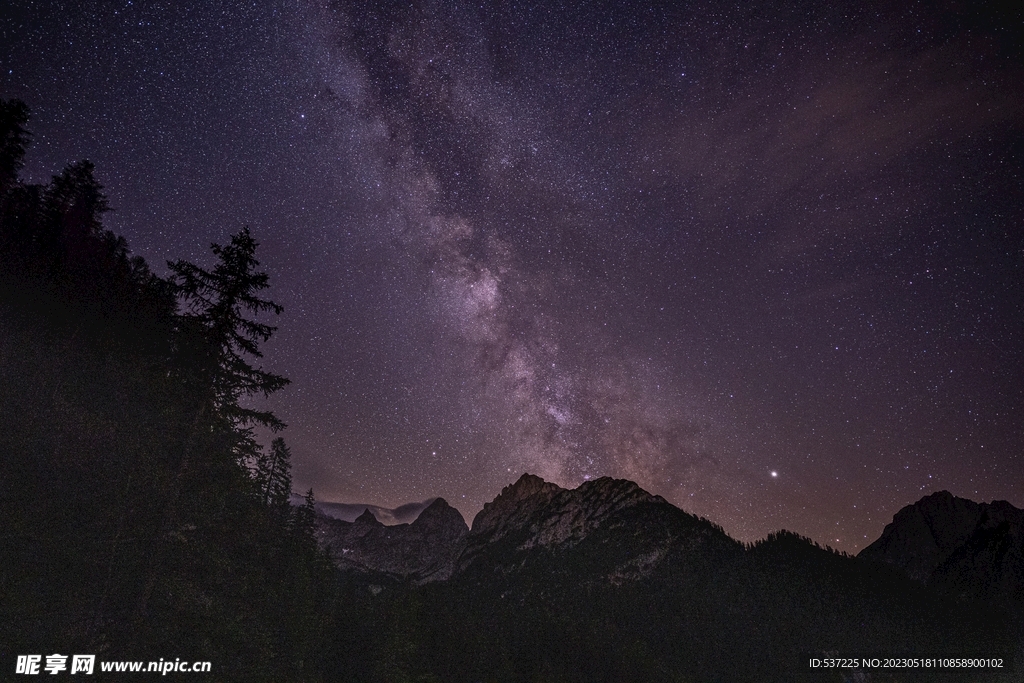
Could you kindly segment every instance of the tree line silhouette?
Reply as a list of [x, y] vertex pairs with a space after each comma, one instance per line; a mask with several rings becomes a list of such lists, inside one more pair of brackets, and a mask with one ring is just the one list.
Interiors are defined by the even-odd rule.
[[0, 637], [4, 668], [20, 653], [92, 653], [107, 659], [204, 659], [214, 662], [220, 677], [241, 680], [316, 680], [333, 599], [333, 566], [315, 542], [312, 491], [302, 506], [291, 506], [290, 450], [279, 436], [267, 451], [255, 440], [256, 427], [278, 432], [286, 426], [274, 413], [253, 409], [248, 399], [278, 392], [289, 380], [259, 367], [260, 347], [276, 330], [258, 317], [283, 311], [261, 295], [269, 283], [256, 258], [257, 242], [245, 227], [224, 245], [212, 245], [217, 264], [208, 270], [182, 260], [169, 263], [169, 277], [159, 277], [101, 222], [109, 207], [89, 161], [70, 164], [48, 184], [28, 184], [19, 176], [30, 139], [26, 104], [0, 100], [0, 449]]
[[[290, 455], [278, 416], [252, 408], [250, 399], [279, 391], [288, 380], [259, 366], [261, 346], [276, 330], [261, 319], [282, 309], [264, 297], [269, 277], [259, 270], [256, 241], [246, 228], [212, 250], [217, 263], [209, 270], [183, 260], [169, 263], [169, 276], [159, 277], [101, 222], [109, 208], [90, 162], [72, 163], [46, 185], [25, 183], [19, 176], [30, 137], [25, 104], [0, 100], [0, 671], [12, 672], [16, 654], [95, 654], [106, 660], [209, 660], [214, 680], [250, 681], [785, 681], [852, 680], [845, 671], [811, 671], [806, 657], [847, 654], [992, 656], [1012, 651], [1021, 631], [993, 606], [939, 593], [892, 568], [845, 556], [786, 531], [745, 547], [713, 524], [665, 504], [636, 505], [574, 547], [529, 550], [510, 536], [486, 548], [486, 559], [450, 581], [419, 586], [387, 574], [340, 572], [316, 542], [313, 491], [301, 505], [291, 505]], [[875, 681], [1012, 680], [1015, 672], [920, 671], [874, 672]], [[637, 580], [610, 580], [652, 553], [664, 558]], [[268, 449], [259, 444], [255, 429], [276, 434]]]

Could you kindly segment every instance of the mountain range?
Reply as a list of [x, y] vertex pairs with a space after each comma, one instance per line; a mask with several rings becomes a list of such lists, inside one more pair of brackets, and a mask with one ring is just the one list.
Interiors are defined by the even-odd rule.
[[[878, 540], [854, 558], [784, 530], [754, 544], [738, 543], [712, 522], [687, 513], [629, 481], [602, 477], [568, 490], [529, 474], [508, 486], [476, 516], [470, 529], [458, 512], [438, 497], [412, 523], [386, 526], [367, 511], [351, 522], [318, 516], [318, 537], [342, 570], [350, 627], [342, 632], [339, 680], [704, 681], [899, 680], [1020, 680], [1011, 662], [1022, 661], [1022, 512], [1005, 502], [979, 504], [939, 492], [899, 511]], [[819, 671], [807, 665], [814, 657], [1001, 657], [1003, 669], [963, 671]]]
[[[395, 508], [388, 508], [371, 504], [361, 503], [346, 503], [319, 501], [315, 501], [315, 511], [323, 516], [348, 522], [352, 522], [367, 510], [370, 510], [375, 519], [386, 525], [392, 525], [409, 523], [415, 520], [423, 510], [437, 499], [430, 498], [421, 502], [413, 502], [401, 505]], [[303, 505], [304, 497], [296, 493], [292, 493], [290, 501], [293, 506]]]
[[[621, 529], [623, 511], [640, 505], [654, 510], [659, 523], [643, 529], [632, 529], [632, 535], [660, 535], [661, 544], [653, 543], [649, 555], [621, 567], [623, 578], [658, 563], [681, 543], [687, 547], [700, 542], [735, 548], [742, 547], [709, 521], [696, 519], [630, 481], [605, 478], [589, 481], [574, 489], [566, 489], [527, 473], [507, 487], [475, 517], [471, 530], [460, 514], [441, 497], [389, 510], [378, 506], [317, 503], [319, 539], [332, 551], [339, 568], [383, 573], [418, 583], [445, 580], [495, 556], [497, 544], [513, 554], [536, 548], [572, 548], [602, 526]], [[911, 579], [941, 587], [962, 597], [1019, 603], [1024, 597], [1024, 512], [1005, 501], [977, 503], [942, 490], [900, 510], [878, 539], [860, 552], [858, 558], [899, 567]], [[700, 529], [700, 533], [672, 531], [683, 519]], [[394, 523], [400, 519], [412, 519], [411, 523]]]

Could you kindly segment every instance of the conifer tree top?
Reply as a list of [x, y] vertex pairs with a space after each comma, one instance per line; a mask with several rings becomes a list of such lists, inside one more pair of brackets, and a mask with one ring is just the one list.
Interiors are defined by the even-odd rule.
[[201, 360], [212, 377], [212, 386], [219, 409], [240, 425], [260, 424], [277, 431], [285, 425], [271, 413], [243, 408], [237, 404], [240, 399], [259, 394], [267, 396], [288, 385], [287, 378], [252, 366], [246, 357], [261, 358], [260, 343], [268, 340], [277, 328], [252, 318], [264, 312], [282, 313], [283, 307], [259, 296], [259, 292], [268, 287], [268, 274], [257, 270], [260, 262], [254, 257], [258, 244], [246, 226], [226, 245], [212, 244], [212, 251], [220, 259], [211, 271], [182, 260], [167, 263], [173, 273], [172, 280], [185, 310], [182, 317], [206, 342], [207, 354]]

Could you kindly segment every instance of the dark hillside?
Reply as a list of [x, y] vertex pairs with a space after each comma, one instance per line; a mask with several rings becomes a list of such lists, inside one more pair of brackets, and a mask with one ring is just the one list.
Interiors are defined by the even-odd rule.
[[[1006, 620], [980, 603], [966, 602], [909, 578], [897, 568], [840, 554], [787, 531], [745, 548], [708, 521], [691, 516], [627, 481], [604, 479], [568, 491], [526, 475], [477, 515], [452, 579], [418, 586], [389, 580], [371, 572], [348, 572], [350, 598], [339, 623], [360, 622], [338, 641], [338, 680], [551, 681], [842, 681], [843, 673], [811, 671], [808, 658], [828, 656], [1008, 656], [1013, 650], [1012, 630]], [[929, 670], [886, 675], [873, 672], [871, 680], [927, 681], [1012, 680], [1006, 674]]]
[[[268, 455], [251, 437], [254, 425], [284, 426], [272, 415], [241, 408], [238, 400], [278, 389], [286, 380], [248, 365], [273, 329], [245, 317], [275, 306], [258, 298], [267, 276], [256, 271], [255, 242], [244, 229], [226, 247], [214, 247], [221, 263], [210, 273], [184, 263], [172, 264], [172, 278], [160, 279], [101, 223], [107, 204], [89, 162], [74, 163], [45, 186], [24, 185], [16, 177], [27, 141], [27, 110], [20, 102], [0, 102], [0, 357], [0, 413], [3, 425], [0, 458], [0, 630], [4, 671], [14, 671], [14, 653], [93, 652], [100, 659], [205, 658], [214, 663], [218, 680], [317, 680], [320, 666], [311, 655], [328, 629], [332, 570], [313, 540], [311, 503], [293, 512], [288, 505], [287, 448], [281, 440]], [[285, 488], [284, 501], [269, 492]]]

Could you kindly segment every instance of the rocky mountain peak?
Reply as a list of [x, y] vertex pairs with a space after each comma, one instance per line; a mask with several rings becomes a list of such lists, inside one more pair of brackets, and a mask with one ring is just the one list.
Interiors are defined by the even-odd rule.
[[499, 496], [478, 514], [466, 539], [466, 547], [458, 564], [465, 569], [499, 540], [510, 540], [519, 551], [537, 547], [570, 547], [578, 543], [595, 529], [607, 523], [624, 509], [643, 503], [667, 503], [662, 498], [649, 494], [633, 482], [605, 477], [585, 483], [574, 489], [565, 489], [533, 475], [525, 474], [515, 483], [504, 488]]
[[488, 534], [494, 537], [503, 535], [502, 530], [518, 526], [535, 511], [544, 507], [560, 492], [566, 491], [555, 484], [545, 481], [541, 478], [527, 473], [522, 475], [516, 482], [503, 488], [500, 494], [491, 503], [486, 503], [480, 513], [474, 518], [471, 534]]
[[464, 533], [468, 532], [468, 527], [460, 512], [449, 505], [445, 499], [437, 498], [421, 512], [419, 516], [413, 521], [411, 526], [418, 529], [431, 528], [449, 528]]
[[911, 505], [906, 506], [896, 513], [879, 538], [861, 552], [862, 556], [899, 565], [912, 577], [926, 582], [931, 574], [952, 552], [966, 541], [976, 527], [982, 516], [982, 506], [972, 501], [956, 497], [946, 490], [928, 495]]
[[957, 497], [945, 490], [930, 495], [900, 510], [886, 527], [879, 539], [861, 551], [859, 556], [899, 566], [914, 579], [944, 587], [955, 594], [1021, 602], [1024, 597], [1024, 513], [1007, 502], [980, 503]]
[[561, 489], [549, 504], [543, 519], [536, 521], [534, 536], [525, 543], [524, 547], [535, 545], [550, 546], [569, 542], [574, 544], [619, 512], [642, 503], [667, 503], [663, 498], [650, 494], [632, 481], [603, 477], [585, 483], [572, 490]]
[[581, 504], [592, 506], [597, 509], [626, 507], [641, 502], [666, 502], [663, 498], [650, 494], [633, 481], [608, 477], [603, 477], [583, 483], [575, 491]]
[[504, 487], [498, 498], [503, 497], [521, 499], [540, 493], [552, 492], [562, 490], [560, 486], [546, 481], [540, 477], [529, 473], [524, 473], [517, 481]]
[[491, 503], [485, 504], [484, 509], [491, 508], [506, 510], [521, 506], [528, 500], [532, 505], [544, 500], [549, 500], [556, 494], [564, 489], [553, 483], [547, 482], [539, 476], [525, 473], [515, 482], [504, 487], [500, 493]]
[[353, 524], [360, 526], [384, 526], [372, 513], [368, 507], [365, 511], [356, 518]]
[[461, 548], [461, 541], [468, 531], [464, 518], [443, 499], [437, 498], [421, 512], [414, 522], [388, 526], [378, 520], [368, 508], [351, 523], [321, 515], [317, 519], [317, 534], [321, 542], [332, 551], [336, 565], [342, 568], [365, 572], [378, 572], [418, 582], [445, 580], [451, 575], [455, 560]]

